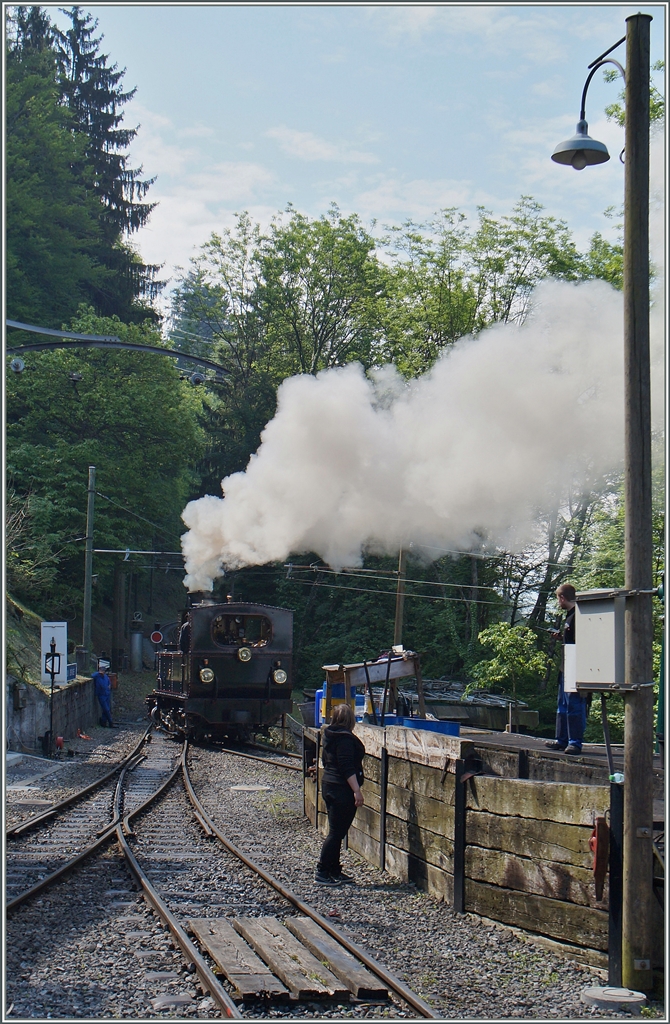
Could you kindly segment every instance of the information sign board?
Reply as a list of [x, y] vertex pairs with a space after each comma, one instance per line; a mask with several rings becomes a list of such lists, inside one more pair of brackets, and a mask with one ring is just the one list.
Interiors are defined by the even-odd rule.
[[60, 663], [60, 670], [54, 678], [54, 685], [66, 685], [67, 681], [67, 622], [41, 622], [41, 680], [43, 684], [51, 686], [51, 675], [46, 670], [46, 658], [51, 652], [51, 641], [55, 639], [55, 653], [61, 657], [56, 659], [56, 664]]

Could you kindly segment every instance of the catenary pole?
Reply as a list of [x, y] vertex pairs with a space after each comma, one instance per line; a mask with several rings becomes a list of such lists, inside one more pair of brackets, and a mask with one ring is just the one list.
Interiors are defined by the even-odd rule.
[[626, 683], [643, 685], [625, 696], [622, 985], [647, 992], [652, 990], [651, 958], [652, 954], [653, 772], [652, 616], [652, 562], [651, 445], [649, 320], [649, 133], [650, 15], [639, 13], [627, 18], [624, 241], [624, 350], [625, 408], [625, 585], [628, 590], [648, 592], [629, 597], [625, 606]]
[[406, 570], [407, 551], [401, 547], [399, 555], [398, 574], [396, 596], [394, 631], [394, 645], [399, 645], [402, 643], [404, 612]]
[[87, 515], [85, 549], [85, 570], [83, 616], [83, 636], [82, 645], [84, 649], [85, 664], [84, 670], [87, 674], [90, 668], [91, 646], [91, 623], [92, 589], [93, 543], [95, 483], [96, 470], [94, 466], [89, 466]]

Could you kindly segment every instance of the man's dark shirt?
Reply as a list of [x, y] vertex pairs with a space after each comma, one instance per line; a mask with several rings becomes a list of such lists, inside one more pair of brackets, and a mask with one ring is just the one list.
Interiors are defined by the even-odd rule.
[[568, 611], [563, 632], [563, 644], [575, 644], [575, 616], [576, 608], [574, 607]]

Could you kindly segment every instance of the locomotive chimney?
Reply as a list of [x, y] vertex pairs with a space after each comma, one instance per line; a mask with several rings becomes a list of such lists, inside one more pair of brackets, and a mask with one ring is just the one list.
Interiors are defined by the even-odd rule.
[[211, 593], [203, 591], [195, 591], [188, 594], [188, 607], [190, 608], [199, 605], [212, 605], [218, 603]]

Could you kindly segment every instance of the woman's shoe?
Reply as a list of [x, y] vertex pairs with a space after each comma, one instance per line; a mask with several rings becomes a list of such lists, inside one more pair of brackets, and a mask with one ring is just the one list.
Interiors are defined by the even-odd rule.
[[330, 874], [317, 869], [315, 876], [315, 881], [317, 884], [331, 886], [338, 886], [342, 883], [339, 877], [337, 878]]
[[332, 876], [340, 883], [357, 884], [354, 878], [343, 871], [340, 872]]

